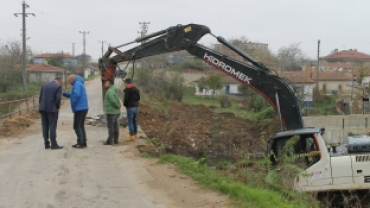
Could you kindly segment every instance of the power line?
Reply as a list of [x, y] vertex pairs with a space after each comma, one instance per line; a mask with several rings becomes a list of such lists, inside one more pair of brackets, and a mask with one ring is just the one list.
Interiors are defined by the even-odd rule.
[[28, 8], [29, 6], [23, 0], [22, 7], [22, 13], [14, 13], [15, 16], [18, 17], [18, 15], [22, 15], [22, 27], [23, 47], [22, 46], [23, 54], [23, 64], [23, 89], [25, 95], [27, 93], [26, 80], [27, 73], [26, 72], [26, 17], [29, 17], [26, 15], [31, 15], [35, 16], [35, 14], [33, 13], [26, 13], [26, 7]]

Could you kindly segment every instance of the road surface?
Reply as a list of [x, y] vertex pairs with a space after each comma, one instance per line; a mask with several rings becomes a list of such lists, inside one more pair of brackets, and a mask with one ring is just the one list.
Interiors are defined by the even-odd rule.
[[[60, 150], [45, 150], [39, 120], [36, 126], [36, 131], [18, 139], [0, 139], [0, 208], [22, 208], [26, 207], [55, 208], [65, 207], [67, 208], [94, 207], [98, 208], [107, 207], [148, 208], [183, 207], [222, 207], [228, 201], [225, 197], [197, 186], [192, 180], [182, 176], [177, 177], [175, 167], [169, 166], [159, 167], [152, 161], [136, 157], [124, 141], [128, 135], [127, 128], [121, 130], [120, 144], [115, 146], [106, 146], [101, 143], [107, 139], [107, 127], [86, 126], [88, 148], [82, 149], [75, 149], [70, 146], [76, 143], [76, 137], [72, 127], [73, 116], [68, 99], [61, 109], [58, 122], [57, 137], [58, 144], [65, 147]], [[89, 116], [94, 116], [102, 114], [101, 87], [100, 78], [87, 82], [86, 84], [89, 100]]]

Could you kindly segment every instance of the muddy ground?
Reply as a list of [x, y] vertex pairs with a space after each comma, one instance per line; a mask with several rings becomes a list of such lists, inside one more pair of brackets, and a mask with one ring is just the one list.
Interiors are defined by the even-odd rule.
[[146, 134], [148, 138], [154, 141], [156, 147], [149, 150], [142, 147], [144, 151], [170, 152], [181, 155], [199, 157], [206, 153], [209, 157], [226, 156], [234, 157], [236, 152], [241, 158], [244, 155], [265, 152], [267, 145], [262, 141], [272, 137], [279, 122], [275, 119], [270, 125], [264, 126], [260, 122], [239, 119], [232, 113], [216, 113], [214, 108], [201, 105], [187, 105], [179, 103], [175, 103], [170, 106], [166, 106], [167, 110], [155, 108], [151, 106], [141, 105], [138, 118], [138, 122], [142, 129]]

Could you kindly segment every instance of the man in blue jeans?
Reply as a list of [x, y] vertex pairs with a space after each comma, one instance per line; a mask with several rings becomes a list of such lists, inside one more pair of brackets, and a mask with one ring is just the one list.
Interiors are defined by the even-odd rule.
[[132, 79], [128, 78], [124, 80], [126, 87], [124, 90], [124, 105], [126, 108], [127, 112], [127, 116], [129, 132], [130, 135], [128, 139], [126, 139], [127, 142], [135, 140], [137, 137], [137, 131], [138, 127], [137, 122], [137, 117], [140, 98], [140, 94], [139, 89], [135, 87], [132, 83]]
[[72, 110], [74, 114], [74, 124], [73, 124], [75, 132], [77, 136], [77, 144], [71, 146], [74, 148], [82, 148], [87, 147], [87, 143], [85, 127], [84, 126], [85, 120], [88, 110], [88, 100], [85, 87], [83, 78], [77, 75], [73, 74], [69, 76], [69, 82], [72, 86], [71, 92], [65, 92], [64, 91], [63, 96], [70, 98], [70, 102]]
[[[62, 80], [59, 76], [52, 81], [47, 83], [42, 86], [39, 97], [39, 112], [41, 115], [42, 124], [42, 128], [44, 140], [45, 149], [61, 149], [64, 147], [58, 145], [56, 139], [56, 132], [58, 116], [58, 112], [61, 104]], [[49, 140], [50, 137], [50, 142]]]

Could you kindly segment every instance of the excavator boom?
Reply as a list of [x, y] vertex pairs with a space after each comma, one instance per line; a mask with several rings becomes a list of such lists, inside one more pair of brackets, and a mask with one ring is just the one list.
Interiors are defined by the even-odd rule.
[[[197, 57], [202, 59], [206, 62], [242, 83], [248, 86], [264, 97], [278, 112], [281, 118], [282, 124], [282, 130], [291, 130], [303, 128], [303, 123], [300, 110], [299, 101], [295, 95], [292, 86], [284, 79], [276, 74], [262, 63], [257, 61], [221, 37], [217, 37], [213, 35], [208, 27], [202, 25], [191, 24], [187, 25], [178, 25], [137, 39], [129, 44], [137, 42], [142, 42], [142, 44], [126, 51], [120, 51], [119, 48], [128, 44], [110, 48], [99, 61], [99, 65], [102, 75], [102, 81], [109, 79], [113, 79], [116, 67], [118, 63], [166, 53], [175, 51], [184, 50]], [[220, 42], [244, 58], [246, 61], [242, 62], [213, 50], [197, 43], [206, 34], [212, 35]], [[113, 52], [116, 55], [112, 56]]]

